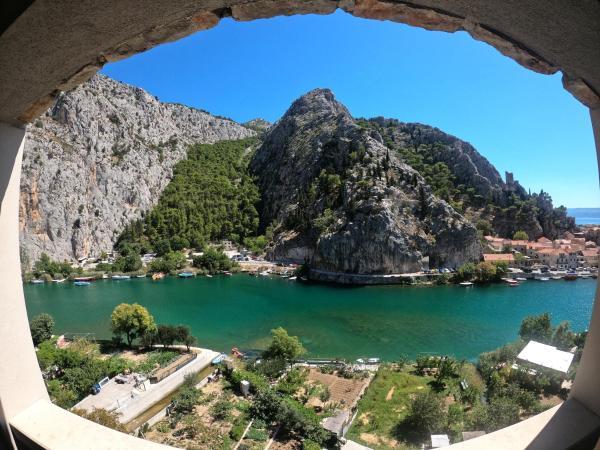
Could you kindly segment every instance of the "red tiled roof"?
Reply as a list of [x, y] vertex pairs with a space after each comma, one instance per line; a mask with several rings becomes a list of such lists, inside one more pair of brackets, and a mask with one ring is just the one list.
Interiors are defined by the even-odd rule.
[[505, 253], [501, 254], [483, 254], [484, 261], [489, 262], [505, 261], [506, 262], [514, 261], [514, 257], [513, 254], [509, 253]]

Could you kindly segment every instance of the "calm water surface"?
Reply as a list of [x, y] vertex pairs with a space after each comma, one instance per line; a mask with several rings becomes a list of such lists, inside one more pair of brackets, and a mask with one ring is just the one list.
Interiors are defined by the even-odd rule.
[[413, 358], [420, 352], [450, 353], [456, 357], [474, 359], [481, 352], [490, 350], [516, 338], [521, 320], [528, 315], [549, 311], [555, 324], [568, 319], [576, 330], [587, 329], [597, 280], [526, 282], [515, 288], [502, 285], [466, 288], [453, 286], [417, 287], [393, 286], [355, 287], [349, 288], [319, 285], [308, 285], [277, 279], [237, 275], [232, 277], [218, 276], [211, 278], [182, 279], [170, 278], [154, 282], [149, 279], [134, 279], [121, 281], [103, 280], [86, 287], [76, 287], [69, 283], [24, 286], [29, 317], [45, 312], [53, 315], [59, 332], [95, 333], [97, 338], [109, 338], [110, 315], [114, 307], [121, 302], [138, 302], [147, 307], [158, 323], [189, 324], [202, 346], [227, 351], [233, 346], [248, 348], [263, 348], [272, 327], [282, 326], [300, 337], [312, 356], [356, 358], [362, 356], [376, 356], [389, 360], [405, 354]]

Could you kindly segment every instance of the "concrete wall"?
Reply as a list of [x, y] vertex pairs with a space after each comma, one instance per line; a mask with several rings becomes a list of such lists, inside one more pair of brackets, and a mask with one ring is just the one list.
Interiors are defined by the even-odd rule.
[[[486, 42], [524, 66], [541, 73], [563, 72], [563, 84], [575, 97], [590, 108], [598, 151], [600, 142], [600, 2], [589, 0], [575, 4], [561, 0], [507, 0], [500, 2], [485, 0], [415, 0], [410, 2], [371, 0], [173, 0], [108, 0], [100, 2], [76, 0], [35, 0], [23, 13], [13, 16], [0, 37], [0, 188], [0, 362], [0, 448], [12, 445], [7, 422], [42, 448], [157, 448], [156, 444], [140, 441], [93, 424], [50, 404], [40, 373], [30, 336], [20, 275], [18, 231], [18, 195], [23, 132], [19, 126], [33, 119], [50, 105], [59, 91], [73, 88], [88, 78], [107, 62], [121, 59], [152, 47], [216, 25], [224, 16], [243, 21], [283, 15], [314, 13], [329, 14], [340, 8], [359, 17], [395, 21], [434, 30], [450, 32], [465, 30], [476, 39]], [[514, 429], [524, 438], [514, 443], [518, 447], [536, 441], [534, 435], [554, 436], [589, 432], [600, 412], [600, 303], [595, 302], [588, 340], [568, 405], [496, 433], [485, 441], [486, 448], [505, 448], [511, 440], [507, 438]], [[557, 440], [545, 440], [548, 449], [560, 445]], [[589, 425], [577, 431], [572, 427], [585, 422]], [[469, 448], [482, 448], [474, 440]]]
[[0, 418], [3, 422], [1, 426], [6, 427], [6, 422], [35, 401], [41, 399], [49, 399], [40, 373], [29, 330], [20, 272], [18, 218], [19, 186], [24, 129], [0, 124], [0, 307], [0, 362], [0, 396], [2, 411]]

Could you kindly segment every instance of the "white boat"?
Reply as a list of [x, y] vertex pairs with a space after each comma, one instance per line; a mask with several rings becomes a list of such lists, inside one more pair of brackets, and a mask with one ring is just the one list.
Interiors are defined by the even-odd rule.
[[520, 282], [523, 281], [527, 281], [527, 278], [519, 277], [517, 277], [516, 280]]
[[537, 279], [540, 281], [548, 281], [551, 279], [548, 277], [541, 277]]
[[43, 284], [45, 281], [41, 279], [32, 279], [31, 282], [33, 284]]
[[507, 278], [503, 279], [503, 281], [511, 286], [516, 286], [520, 283], [518, 281], [513, 279]]
[[460, 282], [459, 285], [465, 287], [473, 286], [473, 283], [468, 281], [464, 281], [466, 282]]
[[142, 274], [140, 275], [136, 275], [136, 278], [146, 278], [146, 274]]
[[267, 271], [262, 271], [264, 272], [260, 272], [259, 275], [262, 276], [269, 276], [269, 272]]
[[212, 278], [212, 275], [210, 274], [206, 274], [206, 277], [211, 278]]
[[130, 279], [130, 276], [128, 275], [113, 275], [111, 278], [114, 280], [121, 280]]
[[560, 276], [552, 276], [551, 279], [554, 280], [559, 280], [563, 278]]
[[293, 277], [289, 277], [289, 278], [290, 281], [294, 281], [298, 278], [295, 276], [291, 276]]
[[63, 279], [53, 279], [52, 282], [55, 283], [61, 283], [66, 281], [66, 278], [61, 278]]

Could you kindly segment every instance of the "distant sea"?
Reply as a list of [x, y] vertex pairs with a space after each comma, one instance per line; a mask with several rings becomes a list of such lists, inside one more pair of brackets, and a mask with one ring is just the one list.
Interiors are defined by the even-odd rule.
[[568, 208], [568, 215], [575, 217], [576, 224], [581, 225], [589, 225], [591, 224], [596, 225], [600, 225], [600, 208]]

